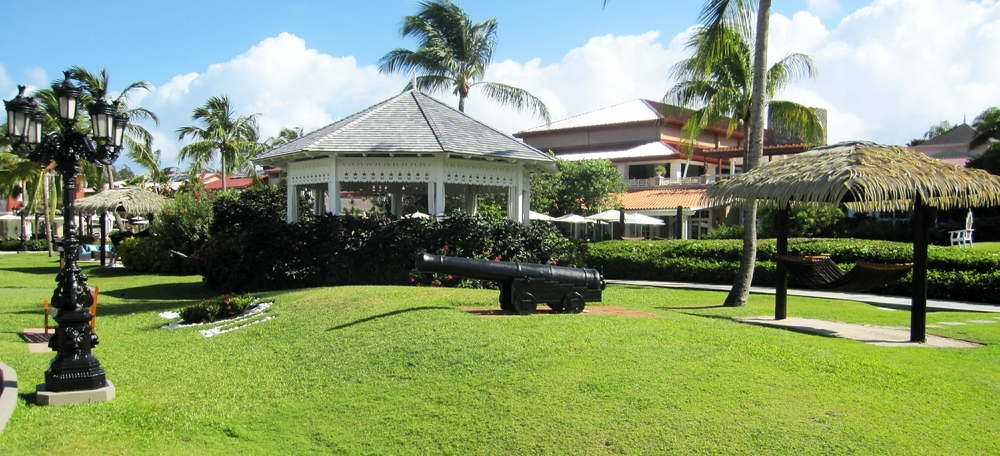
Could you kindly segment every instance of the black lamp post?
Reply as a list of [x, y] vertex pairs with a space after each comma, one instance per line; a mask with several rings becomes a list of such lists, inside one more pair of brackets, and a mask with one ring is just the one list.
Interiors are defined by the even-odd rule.
[[24, 96], [25, 86], [19, 86], [19, 94], [13, 100], [5, 101], [8, 119], [7, 135], [14, 141], [13, 151], [18, 155], [45, 166], [54, 161], [63, 181], [64, 229], [63, 249], [65, 262], [57, 276], [57, 285], [50, 303], [59, 311], [54, 318], [58, 326], [48, 345], [57, 353], [45, 375], [45, 392], [59, 392], [94, 390], [108, 386], [103, 367], [91, 351], [100, 341], [92, 331], [89, 322], [93, 316], [88, 310], [94, 299], [86, 283], [87, 278], [77, 264], [79, 251], [74, 207], [77, 175], [81, 169], [81, 160], [109, 165], [114, 162], [120, 153], [128, 118], [117, 111], [117, 103], [111, 106], [100, 96], [86, 108], [90, 115], [92, 131], [89, 136], [74, 129], [76, 123], [77, 105], [83, 92], [71, 82], [69, 74], [65, 73], [64, 81], [52, 87], [59, 103], [59, 129], [43, 135], [42, 126], [45, 117], [36, 106], [33, 98]]

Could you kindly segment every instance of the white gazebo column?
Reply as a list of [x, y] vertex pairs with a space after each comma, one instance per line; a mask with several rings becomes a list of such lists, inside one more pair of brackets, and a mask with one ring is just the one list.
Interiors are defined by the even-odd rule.
[[287, 197], [286, 208], [286, 219], [287, 223], [294, 223], [298, 218], [297, 208], [298, 206], [298, 194], [296, 186], [293, 183], [291, 179], [286, 179], [286, 186]]
[[530, 182], [530, 178], [527, 172], [522, 171], [520, 180], [521, 184], [521, 189], [520, 193], [522, 210], [521, 213], [521, 222], [526, 225], [530, 225], [530, 193], [531, 189]]
[[334, 170], [330, 174], [330, 179], [327, 185], [328, 187], [328, 191], [327, 210], [334, 215], [340, 215], [342, 210], [340, 193], [341, 189], [339, 179], [334, 166]]
[[402, 186], [397, 184], [391, 187], [391, 213], [394, 215], [401, 215], [402, 207]]

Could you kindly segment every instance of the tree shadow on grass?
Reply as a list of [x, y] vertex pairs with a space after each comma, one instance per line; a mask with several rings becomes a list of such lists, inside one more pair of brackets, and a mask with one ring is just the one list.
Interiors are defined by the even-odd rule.
[[685, 310], [702, 309], [706, 309], [721, 308], [726, 307], [723, 305], [706, 305], [702, 306], [682, 306], [668, 307], [664, 306], [660, 307], [654, 307], [655, 309], [662, 310]]
[[417, 307], [397, 310], [367, 317], [348, 323], [329, 328], [327, 331], [339, 330], [359, 324], [378, 319], [414, 311], [431, 310], [454, 310], [454, 307], [436, 306], [420, 306], [422, 307]]
[[97, 316], [98, 323], [102, 317], [134, 314], [148, 312], [176, 311], [185, 306], [186, 303], [175, 301], [143, 301], [134, 303], [126, 303], [104, 306], [98, 305]]
[[48, 275], [52, 275], [53, 277], [58, 274], [59, 270], [59, 266], [50, 266], [46, 267], [23, 267], [7, 268], [3, 268], [3, 270], [7, 271], [23, 273], [27, 274]]
[[109, 290], [106, 293], [102, 288], [101, 295], [107, 295], [119, 298], [133, 300], [168, 300], [172, 301], [195, 300], [199, 300], [209, 298], [216, 294], [210, 290], [202, 283], [173, 283], [157, 284], [128, 288]]

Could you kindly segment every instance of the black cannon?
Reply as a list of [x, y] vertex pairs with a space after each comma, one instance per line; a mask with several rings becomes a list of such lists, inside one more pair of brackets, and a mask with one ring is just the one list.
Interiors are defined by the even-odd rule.
[[553, 311], [577, 313], [582, 312], [586, 302], [600, 302], [605, 283], [600, 273], [596, 270], [514, 262], [506, 262], [442, 256], [425, 253], [421, 253], [416, 257], [415, 268], [422, 272], [443, 273], [467, 278], [492, 281], [500, 284], [500, 305], [503, 310], [525, 314], [535, 311], [539, 302], [547, 304]]

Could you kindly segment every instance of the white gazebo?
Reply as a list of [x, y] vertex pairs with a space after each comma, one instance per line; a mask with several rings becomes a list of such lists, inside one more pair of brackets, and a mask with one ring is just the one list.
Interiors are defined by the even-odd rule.
[[417, 90], [410, 90], [262, 154], [253, 160], [258, 165], [280, 167], [288, 189], [288, 222], [298, 219], [299, 197], [307, 191], [313, 196], [315, 213], [342, 213], [340, 192], [351, 192], [362, 195], [388, 195], [392, 214], [401, 214], [404, 198], [427, 194], [429, 214], [438, 216], [444, 212], [446, 194], [459, 194], [463, 196], [462, 208], [475, 213], [477, 194], [508, 192], [508, 217], [528, 225], [530, 206], [530, 173], [557, 173], [557, 161], [546, 154], [472, 118]]

